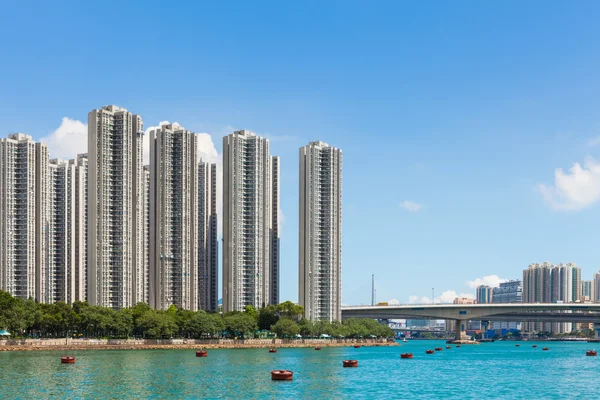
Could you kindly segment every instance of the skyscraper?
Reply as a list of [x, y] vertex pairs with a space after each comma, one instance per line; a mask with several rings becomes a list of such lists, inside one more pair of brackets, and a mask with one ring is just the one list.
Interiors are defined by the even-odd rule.
[[171, 305], [194, 311], [198, 309], [198, 188], [198, 140], [197, 135], [175, 124], [166, 124], [150, 132], [150, 305], [158, 309], [166, 309]]
[[143, 227], [142, 237], [139, 241], [143, 243], [142, 247], [143, 251], [142, 265], [141, 267], [140, 278], [137, 283], [138, 297], [136, 302], [143, 302], [149, 305], [150, 270], [149, 272], [150, 264], [150, 165], [143, 166], [143, 178], [144, 182], [143, 189], [143, 206], [142, 213], [144, 222]]
[[[523, 271], [523, 303], [547, 303], [551, 302], [551, 271], [553, 267], [552, 263], [545, 262], [542, 264], [530, 264], [528, 268]], [[532, 322], [528, 322], [524, 324], [524, 331], [551, 331], [551, 323]]]
[[54, 159], [48, 162], [47, 174], [39, 177], [44, 181], [46, 186], [44, 190], [47, 194], [42, 202], [36, 206], [45, 210], [40, 214], [44, 216], [42, 223], [46, 251], [43, 257], [45, 261], [45, 268], [42, 272], [45, 281], [44, 290], [41, 295], [40, 301], [49, 303], [64, 302], [71, 304], [75, 299], [75, 253], [74, 249], [75, 239], [74, 223], [75, 219], [75, 194], [74, 190], [75, 182], [75, 167], [66, 160]]
[[278, 219], [279, 209], [273, 202], [273, 188], [278, 187], [277, 176], [273, 171], [273, 164], [277, 162], [270, 156], [269, 141], [246, 130], [234, 132], [223, 139], [223, 312], [243, 310], [248, 305], [258, 308], [268, 305], [273, 301], [272, 291], [279, 283], [272, 280], [271, 271], [274, 267], [272, 245], [276, 234], [273, 227]]
[[198, 263], [198, 283], [199, 287], [198, 304], [198, 308], [203, 310], [217, 312], [218, 308], [218, 269], [217, 206], [217, 165], [201, 161], [198, 165]]
[[36, 200], [36, 151], [35, 144], [30, 135], [18, 133], [5, 138], [0, 139], [0, 218], [1, 222], [0, 227], [0, 289], [9, 292], [12, 296], [23, 298], [35, 297], [36, 269]]
[[139, 180], [142, 175], [142, 162], [143, 122], [141, 116], [133, 114], [125, 109], [112, 105], [91, 111], [88, 115], [88, 301], [92, 304], [120, 309], [131, 306], [135, 301], [138, 276], [137, 270], [139, 254], [136, 249], [143, 244], [137, 243], [143, 234], [139, 230], [142, 225], [137, 218], [143, 218], [139, 205], [143, 200], [139, 195]]
[[72, 229], [74, 229], [74, 249], [75, 255], [74, 276], [74, 286], [75, 284], [74, 297], [74, 301], [87, 301], [87, 214], [88, 210], [87, 205], [87, 175], [88, 167], [86, 154], [77, 154], [76, 159], [70, 160], [70, 164], [74, 166], [75, 171], [74, 192], [74, 223]]
[[491, 303], [493, 298], [493, 288], [490, 287], [485, 285], [481, 285], [477, 287], [476, 292], [476, 299], [478, 304], [489, 303]]
[[341, 320], [342, 272], [342, 151], [318, 140], [300, 148], [299, 186], [299, 302], [304, 308], [306, 318], [314, 321], [323, 320], [328, 321]]
[[[528, 269], [523, 271], [523, 303], [558, 303], [571, 303], [579, 300], [581, 293], [581, 270], [572, 263], [553, 265], [546, 262], [543, 264], [531, 264]], [[530, 323], [525, 324], [526, 330], [531, 331], [550, 331], [557, 333], [570, 332], [572, 328], [572, 323]]]

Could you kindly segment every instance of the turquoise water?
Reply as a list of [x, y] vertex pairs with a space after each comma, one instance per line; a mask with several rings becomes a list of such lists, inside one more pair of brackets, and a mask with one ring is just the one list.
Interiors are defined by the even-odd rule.
[[[208, 358], [196, 358], [193, 350], [89, 351], [67, 352], [76, 357], [76, 365], [62, 365], [59, 358], [66, 352], [43, 351], [37, 352], [0, 352], [0, 399], [79, 398], [138, 398], [173, 399], [186, 398], [379, 398], [383, 399], [398, 398], [502, 398], [506, 399], [543, 398], [600, 398], [597, 381], [600, 376], [600, 357], [586, 357], [584, 352], [595, 344], [582, 343], [538, 342], [537, 350], [531, 347], [534, 342], [521, 342], [519, 348], [512, 343], [495, 342], [446, 350], [443, 341], [411, 341], [398, 347], [324, 348], [320, 351], [310, 349], [282, 349], [272, 354], [265, 349], [209, 350]], [[294, 380], [290, 382], [272, 382], [269, 375], [272, 369], [288, 369], [294, 371]], [[342, 368], [343, 359], [359, 359], [359, 368]], [[426, 356], [425, 349], [443, 346], [444, 351]], [[414, 360], [400, 359], [401, 352], [413, 352]], [[546, 345], [551, 351], [541, 351]]]

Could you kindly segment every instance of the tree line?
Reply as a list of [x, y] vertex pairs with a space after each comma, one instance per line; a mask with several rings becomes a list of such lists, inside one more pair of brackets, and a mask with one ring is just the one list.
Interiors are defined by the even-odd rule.
[[90, 305], [86, 302], [75, 301], [72, 305], [61, 302], [50, 304], [43, 304], [30, 299], [15, 298], [8, 293], [0, 290], [0, 329], [7, 329], [12, 337], [51, 338], [75, 337], [82, 338], [209, 338], [230, 337], [245, 338], [257, 335], [274, 334], [281, 338], [300, 336], [305, 337], [318, 337], [322, 335], [353, 338], [374, 336], [379, 337], [390, 337], [394, 335], [390, 328], [371, 319], [349, 319], [342, 322], [331, 322], [324, 321], [312, 322], [305, 319], [303, 308], [289, 301], [256, 310], [249, 306], [242, 312], [229, 312], [224, 314], [185, 310], [172, 306], [167, 310], [154, 310], [144, 303], [139, 303], [132, 307], [120, 310]]

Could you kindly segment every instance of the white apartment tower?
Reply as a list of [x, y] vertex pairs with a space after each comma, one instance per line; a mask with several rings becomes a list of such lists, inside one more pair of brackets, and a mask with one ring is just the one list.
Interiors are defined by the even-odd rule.
[[38, 214], [38, 223], [41, 228], [41, 248], [45, 250], [38, 261], [43, 267], [40, 272], [41, 281], [38, 285], [40, 292], [39, 301], [47, 303], [65, 302], [71, 304], [75, 299], [75, 232], [74, 228], [75, 216], [75, 194], [74, 190], [75, 174], [75, 167], [67, 161], [58, 159], [48, 160], [45, 174], [37, 174], [40, 181], [38, 187], [41, 201], [35, 206], [40, 210]]
[[272, 248], [274, 235], [278, 235], [276, 224], [280, 221], [278, 204], [273, 204], [274, 190], [280, 188], [273, 166], [278, 166], [278, 158], [270, 156], [269, 141], [246, 130], [234, 132], [223, 138], [223, 312], [240, 311], [249, 305], [258, 308], [271, 304], [273, 300], [272, 292], [278, 288], [279, 283], [272, 278], [272, 269], [279, 264], [273, 261], [274, 255]]
[[35, 170], [36, 152], [35, 144], [31, 137], [21, 133], [16, 133], [0, 139], [0, 289], [8, 292], [15, 297], [26, 298], [35, 298], [36, 256], [36, 226], [35, 222], [36, 178]]
[[198, 139], [197, 135], [175, 124], [166, 124], [150, 132], [150, 301], [150, 305], [157, 309], [166, 309], [171, 305], [194, 311], [198, 310], [198, 189]]
[[143, 166], [143, 178], [144, 182], [143, 189], [143, 207], [142, 211], [144, 220], [142, 236], [143, 249], [142, 268], [143, 274], [139, 276], [143, 279], [138, 280], [138, 292], [142, 295], [138, 298], [138, 302], [143, 302], [149, 305], [149, 270], [150, 260], [149, 256], [150, 248], [150, 165]]
[[144, 201], [140, 194], [140, 180], [143, 176], [142, 162], [143, 122], [141, 116], [133, 114], [125, 109], [111, 105], [91, 111], [88, 115], [88, 300], [90, 304], [121, 309], [133, 305], [140, 296], [136, 293], [137, 283], [140, 273], [138, 259], [140, 255], [138, 251], [143, 234], [140, 230], [143, 225], [140, 203]]
[[206, 311], [210, 311], [214, 312], [218, 311], [218, 253], [217, 222], [217, 165], [208, 163], [201, 160], [198, 165], [198, 275], [198, 308]]
[[70, 160], [69, 163], [73, 166], [75, 175], [73, 193], [74, 191], [74, 221], [72, 229], [74, 230], [74, 255], [75, 259], [74, 263], [74, 301], [87, 301], [87, 210], [87, 173], [88, 169], [87, 154], [78, 154], [76, 159]]
[[299, 302], [304, 308], [306, 318], [315, 321], [341, 321], [342, 261], [342, 151], [318, 140], [300, 149], [299, 179]]

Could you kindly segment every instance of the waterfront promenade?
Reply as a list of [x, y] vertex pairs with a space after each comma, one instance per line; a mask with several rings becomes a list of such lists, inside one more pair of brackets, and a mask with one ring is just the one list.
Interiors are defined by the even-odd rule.
[[63, 339], [18, 339], [0, 340], [0, 351], [24, 351], [47, 350], [61, 351], [74, 350], [143, 350], [166, 349], [222, 349], [267, 348], [275, 347], [280, 348], [308, 348], [317, 346], [324, 347], [339, 347], [352, 346], [356, 344], [367, 347], [372, 346], [397, 346], [397, 342], [386, 339], [262, 339], [241, 339], [237, 340], [229, 339], [208, 339], [204, 340], [192, 339], [80, 339], [61, 338]]

